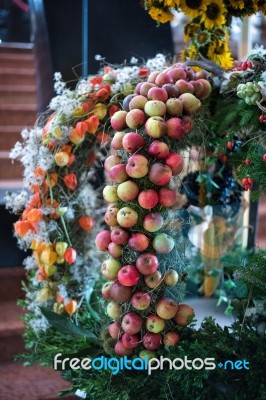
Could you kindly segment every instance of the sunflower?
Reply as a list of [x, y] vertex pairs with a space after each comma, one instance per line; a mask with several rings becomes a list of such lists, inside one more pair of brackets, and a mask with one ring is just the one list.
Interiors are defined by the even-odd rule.
[[193, 36], [193, 40], [195, 44], [198, 48], [203, 47], [210, 42], [211, 42], [212, 38], [211, 34], [209, 31], [205, 30], [201, 31], [197, 31], [199, 32]]
[[207, 58], [219, 65], [223, 68], [225, 69], [229, 69], [233, 67], [234, 62], [229, 49], [228, 43], [227, 41], [223, 41], [216, 39], [209, 46], [207, 54]]
[[164, 6], [167, 7], [175, 9], [177, 9], [179, 6], [180, 1], [178, 0], [164, 0]]
[[201, 22], [205, 24], [205, 28], [210, 30], [218, 26], [224, 25], [226, 21], [225, 17], [226, 9], [222, 0], [208, 0], [205, 4], [203, 14], [201, 18]]
[[235, 9], [238, 9], [242, 10], [245, 6], [245, 4], [243, 0], [230, 0], [230, 6]]
[[259, 0], [257, 4], [257, 10], [262, 12], [262, 14], [266, 15], [266, 4], [265, 0]]
[[181, 50], [181, 52], [179, 54], [179, 60], [182, 62], [184, 62], [188, 59], [186, 58], [194, 60], [198, 58], [198, 50], [196, 46], [192, 44], [188, 48]]
[[161, 23], [165, 23], [171, 21], [173, 18], [173, 14], [170, 13], [170, 12], [162, 10], [162, 9], [154, 7], [151, 7], [148, 13], [153, 19]]
[[182, 11], [189, 17], [192, 19], [196, 18], [202, 14], [202, 10], [204, 5], [205, 0], [180, 0], [180, 4], [179, 6]]
[[200, 24], [194, 23], [195, 22], [190, 22], [186, 24], [184, 28], [184, 41], [187, 42], [197, 33], [200, 27]]

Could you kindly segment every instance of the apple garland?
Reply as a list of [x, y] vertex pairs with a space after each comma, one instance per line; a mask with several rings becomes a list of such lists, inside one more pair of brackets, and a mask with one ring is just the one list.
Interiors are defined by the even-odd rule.
[[141, 82], [136, 86], [135, 93], [127, 96], [123, 102], [123, 109], [115, 113], [111, 119], [111, 125], [115, 132], [111, 144], [112, 152], [105, 160], [104, 168], [111, 181], [103, 190], [103, 197], [109, 204], [105, 216], [105, 222], [111, 228], [102, 230], [96, 237], [96, 247], [101, 251], [109, 251], [109, 256], [101, 265], [101, 273], [108, 281], [103, 284], [102, 295], [107, 301], [106, 313], [112, 321], [108, 328], [110, 337], [116, 341], [113, 350], [118, 356], [130, 356], [137, 351], [140, 356], [156, 357], [156, 352], [162, 345], [167, 347], [176, 345], [180, 339], [177, 328], [189, 324], [194, 316], [194, 311], [188, 304], [178, 304], [182, 297], [180, 285], [182, 277], [183, 268], [173, 230], [167, 229], [170, 212], [176, 201], [176, 192], [172, 187], [173, 182], [183, 170], [183, 157], [178, 151], [182, 146], [182, 138], [193, 129], [193, 115], [197, 113], [201, 107], [201, 101], [209, 97], [212, 88], [208, 80], [202, 78], [202, 73], [195, 75], [193, 70], [184, 64], [179, 63], [162, 71], [151, 73], [146, 82]]

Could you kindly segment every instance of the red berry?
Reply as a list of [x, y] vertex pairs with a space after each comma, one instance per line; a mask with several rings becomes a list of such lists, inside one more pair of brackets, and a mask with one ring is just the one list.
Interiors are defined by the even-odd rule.
[[265, 163], [266, 161], [266, 152], [264, 155], [263, 153], [262, 159]]
[[229, 141], [227, 143], [227, 149], [231, 151], [233, 148], [233, 142]]
[[244, 71], [248, 68], [248, 64], [246, 60], [245, 62], [242, 63], [242, 70]]
[[247, 183], [248, 185], [248, 178], [243, 178], [242, 180], [242, 184], [244, 187]]
[[244, 162], [246, 166], [250, 166], [251, 165], [251, 161], [249, 159], [245, 159], [245, 161]]
[[220, 159], [224, 164], [227, 160], [227, 156], [224, 154], [223, 153], [220, 157]]
[[253, 68], [253, 63], [251, 61], [247, 61], [247, 67], [249, 68]]
[[266, 116], [265, 115], [261, 115], [259, 118], [259, 122], [262, 123], [266, 121]]

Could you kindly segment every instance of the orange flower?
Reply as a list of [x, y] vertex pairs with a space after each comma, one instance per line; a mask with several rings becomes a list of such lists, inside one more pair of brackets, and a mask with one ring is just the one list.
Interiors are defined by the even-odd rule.
[[41, 261], [46, 265], [53, 265], [56, 261], [57, 257], [57, 253], [51, 250], [53, 249], [49, 248], [45, 250], [41, 253]]
[[30, 222], [28, 221], [18, 221], [14, 223], [14, 229], [17, 235], [21, 237], [24, 237], [29, 231], [33, 230], [33, 228]]
[[70, 247], [65, 251], [64, 256], [65, 261], [69, 264], [73, 264], [75, 262], [76, 258], [76, 250], [73, 248]]
[[84, 140], [84, 135], [82, 136], [79, 134], [75, 128], [73, 128], [70, 135], [69, 136], [69, 140], [76, 145], [77, 145], [81, 144]]
[[64, 152], [58, 152], [54, 157], [55, 161], [58, 166], [62, 167], [66, 166], [69, 160], [69, 156], [68, 153]]
[[66, 152], [66, 153], [70, 154], [72, 150], [72, 146], [68, 144], [64, 144], [64, 145], [60, 147], [60, 151], [62, 152]]
[[71, 300], [69, 301], [64, 305], [65, 309], [66, 312], [71, 316], [76, 312], [77, 308], [77, 301], [75, 300]]
[[109, 66], [105, 66], [104, 69], [104, 74], [106, 74], [112, 71], [113, 69], [113, 68]]
[[40, 192], [40, 185], [32, 185], [31, 184], [30, 189], [34, 194], [35, 192], [35, 194]]
[[46, 205], [49, 207], [53, 208], [54, 210], [54, 212], [51, 212], [51, 214], [49, 214], [50, 218], [53, 219], [57, 219], [61, 217], [55, 212], [55, 210], [59, 207], [59, 203], [55, 200], [49, 199], [46, 201]]
[[88, 112], [91, 108], [93, 104], [93, 101], [90, 99], [87, 100], [87, 101], [82, 104], [82, 109], [83, 107], [84, 112]]
[[71, 166], [75, 160], [75, 155], [72, 153], [70, 153], [69, 156], [69, 160], [67, 166]]
[[34, 176], [37, 178], [44, 178], [46, 174], [46, 172], [40, 167], [36, 167], [38, 168], [35, 168], [34, 172]]
[[62, 304], [64, 299], [63, 298], [57, 291], [56, 296], [55, 298], [58, 303]]
[[78, 121], [75, 127], [75, 129], [78, 135], [82, 137], [83, 136], [86, 134], [87, 130], [87, 126], [86, 122], [82, 121], [79, 122]]
[[105, 144], [107, 142], [109, 137], [107, 133], [106, 132], [100, 131], [97, 136], [97, 140], [100, 144], [101, 145]]
[[96, 96], [99, 100], [104, 101], [108, 99], [110, 94], [110, 92], [105, 88], [101, 88], [96, 92]]
[[84, 121], [87, 125], [87, 131], [92, 134], [95, 134], [98, 128], [99, 124], [99, 119], [96, 115], [92, 115]]
[[78, 222], [79, 222], [80, 227], [86, 231], [87, 232], [91, 231], [94, 225], [94, 219], [90, 216], [83, 216], [81, 217], [80, 217]]
[[27, 218], [29, 222], [34, 223], [38, 222], [38, 221], [42, 220], [43, 216], [41, 210], [37, 209], [38, 208], [33, 208], [33, 210], [32, 208], [28, 214], [28, 217]]
[[64, 182], [67, 188], [71, 190], [75, 190], [77, 187], [77, 178], [75, 174], [74, 173], [70, 173], [70, 174], [65, 175], [64, 180]]
[[120, 107], [118, 105], [112, 104], [114, 105], [111, 105], [108, 111], [109, 118], [110, 117], [112, 117], [116, 112], [120, 110]]
[[30, 207], [28, 208], [40, 208], [41, 206], [42, 205], [40, 192], [36, 193], [32, 196], [30, 201], [29, 202], [28, 206]]
[[97, 76], [92, 78], [88, 81], [93, 85], [101, 84], [102, 82], [102, 78], [101, 76]]
[[47, 185], [51, 188], [53, 188], [57, 184], [59, 176], [58, 175], [56, 172], [53, 172], [49, 174], [46, 180]]
[[32, 208], [29, 207], [25, 209], [24, 210], [22, 214], [22, 220], [27, 220], [28, 218], [28, 216]]

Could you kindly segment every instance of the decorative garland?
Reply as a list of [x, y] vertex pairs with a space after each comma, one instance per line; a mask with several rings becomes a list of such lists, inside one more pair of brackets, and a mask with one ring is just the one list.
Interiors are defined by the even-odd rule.
[[196, 59], [201, 55], [226, 69], [233, 67], [233, 61], [229, 47], [229, 33], [232, 22], [232, 17], [241, 17], [250, 16], [258, 12], [262, 12], [265, 16], [266, 12], [266, 6], [264, 1], [233, 0], [155, 0], [144, 0], [143, 3], [145, 8], [153, 19], [161, 23], [165, 23], [171, 21], [174, 17], [172, 10], [181, 11], [190, 19], [185, 26], [184, 31], [184, 41], [189, 42], [189, 46], [182, 51], [182, 59]]

